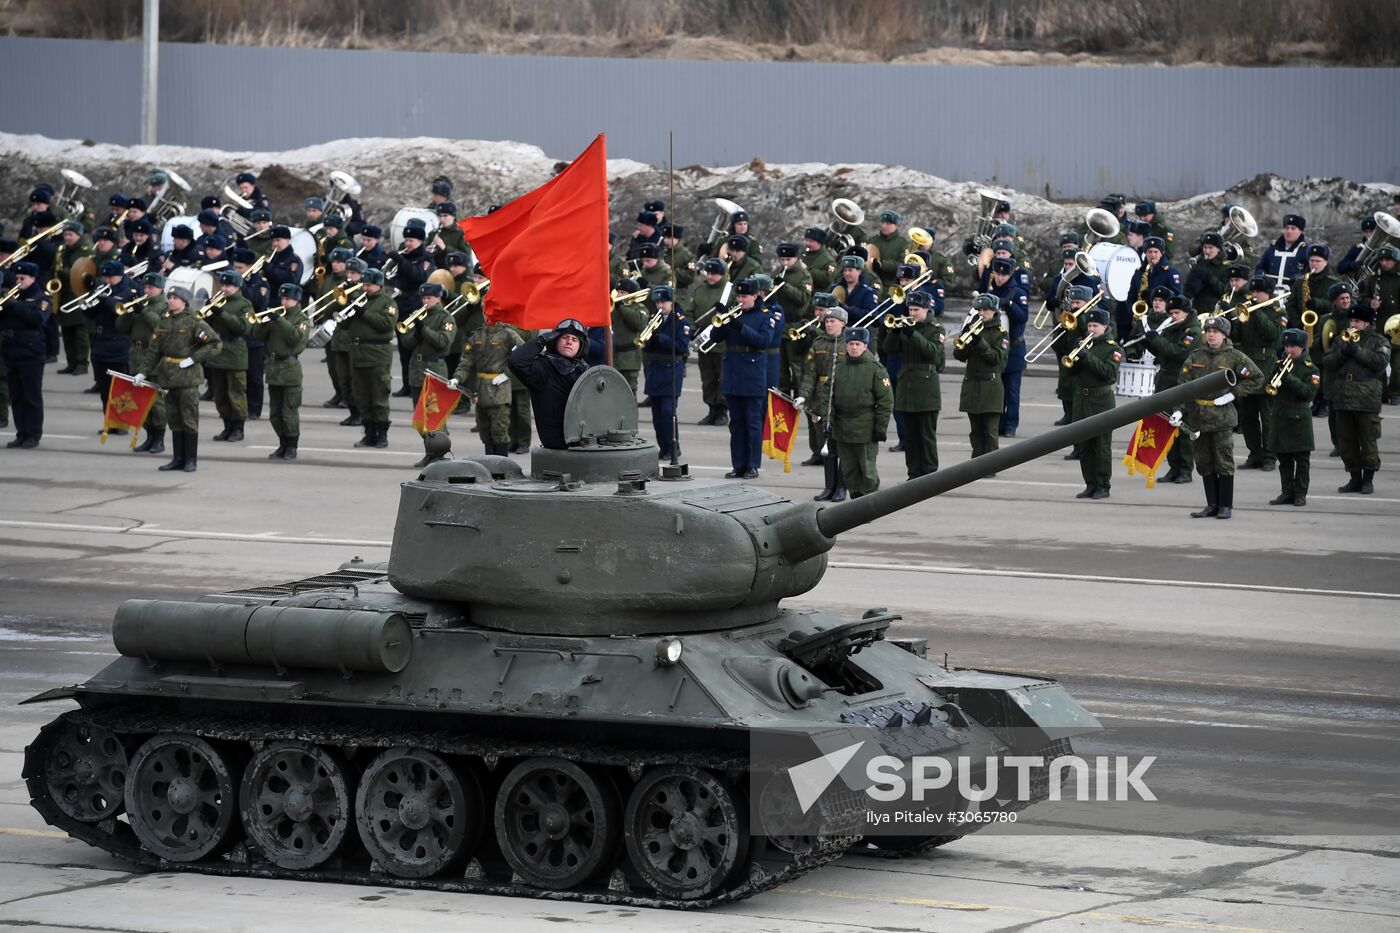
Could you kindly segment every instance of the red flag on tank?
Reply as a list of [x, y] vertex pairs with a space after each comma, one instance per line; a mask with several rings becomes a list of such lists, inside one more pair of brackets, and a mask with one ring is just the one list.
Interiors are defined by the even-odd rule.
[[767, 400], [767, 411], [763, 429], [762, 444], [763, 451], [770, 458], [783, 460], [785, 473], [791, 471], [790, 457], [797, 438], [798, 410], [794, 402], [776, 390], [769, 389]]
[[130, 446], [134, 449], [137, 444], [137, 436], [154, 402], [162, 390], [153, 384], [137, 385], [132, 376], [110, 370], [108, 374], [111, 378], [108, 401], [104, 413], [104, 421], [100, 442], [104, 445], [109, 430], [122, 429], [129, 431], [131, 438]]
[[485, 216], [465, 218], [459, 224], [492, 285], [485, 298], [485, 315], [490, 322], [503, 321], [524, 329], [551, 329], [563, 318], [574, 317], [587, 326], [607, 326], [611, 320], [608, 260], [608, 201], [605, 136], [601, 133], [582, 154], [551, 180]]
[[452, 388], [447, 381], [431, 372], [427, 372], [412, 415], [412, 426], [422, 435], [440, 429], [461, 401], [463, 394], [460, 390]]
[[1155, 474], [1165, 460], [1179, 433], [1178, 429], [1172, 426], [1165, 415], [1155, 414], [1139, 421], [1123, 462], [1130, 476], [1140, 472], [1146, 474], [1146, 488], [1155, 488]]

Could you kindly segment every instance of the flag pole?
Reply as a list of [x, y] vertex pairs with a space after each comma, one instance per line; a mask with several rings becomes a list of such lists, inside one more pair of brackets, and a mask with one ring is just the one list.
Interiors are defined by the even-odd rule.
[[[676, 337], [679, 331], [678, 320], [676, 256], [675, 258], [674, 235], [669, 255], [670, 283], [672, 294], [672, 318], [671, 362], [672, 388], [674, 398], [671, 421], [669, 427], [671, 438], [671, 452], [670, 463], [675, 466], [680, 461], [677, 454], [678, 442], [678, 410], [680, 399], [680, 392], [677, 375]], [[670, 223], [673, 234], [676, 220], [676, 206], [674, 190], [674, 130], [668, 130], [668, 178], [669, 182], [668, 203], [671, 218]]]

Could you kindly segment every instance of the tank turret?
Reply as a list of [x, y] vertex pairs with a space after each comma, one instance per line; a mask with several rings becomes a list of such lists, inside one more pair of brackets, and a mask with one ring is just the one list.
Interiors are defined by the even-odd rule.
[[826, 554], [839, 534], [972, 482], [1200, 396], [1222, 392], [1229, 373], [1196, 381], [843, 504], [796, 502], [754, 486], [691, 477], [684, 468], [657, 467], [655, 445], [638, 437], [635, 403], [626, 381], [614, 369], [592, 368], [575, 385], [566, 407], [567, 450], [534, 449], [529, 477], [509, 458], [487, 457], [433, 464], [415, 481], [404, 484], [388, 570], [391, 585], [409, 596], [466, 604], [471, 624], [523, 633], [568, 635], [659, 634], [725, 629], [760, 623], [777, 616], [779, 600], [811, 591], [826, 572]]

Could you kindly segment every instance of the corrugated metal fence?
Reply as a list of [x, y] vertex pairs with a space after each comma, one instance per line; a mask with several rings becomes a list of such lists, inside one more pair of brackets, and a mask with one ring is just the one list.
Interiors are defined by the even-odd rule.
[[[551, 156], [570, 157], [600, 130], [609, 134], [609, 155], [664, 165], [668, 130], [674, 130], [677, 164], [729, 165], [760, 156], [768, 162], [868, 162], [899, 164], [954, 180], [978, 180], [1054, 197], [1090, 196], [1107, 190], [1152, 191], [1167, 199], [1226, 187], [1263, 171], [1290, 176], [1343, 176], [1356, 181], [1400, 181], [1400, 122], [1394, 115], [1400, 70], [1332, 68], [986, 67], [598, 59], [164, 44], [161, 49], [159, 140], [164, 143], [238, 150], [281, 150], [352, 136], [427, 136], [512, 140], [536, 144]], [[128, 144], [139, 139], [140, 44], [0, 37], [0, 130]]]

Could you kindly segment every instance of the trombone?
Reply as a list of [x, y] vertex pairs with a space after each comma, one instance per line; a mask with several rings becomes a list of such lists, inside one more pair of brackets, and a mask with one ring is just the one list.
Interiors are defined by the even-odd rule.
[[727, 307], [723, 310], [714, 313], [712, 321], [702, 332], [696, 342], [696, 349], [698, 353], [710, 352], [714, 347], [713, 332], [715, 328], [723, 326], [740, 316], [743, 312], [742, 307], [737, 303]]
[[1091, 346], [1095, 339], [1094, 335], [1090, 334], [1085, 337], [1079, 344], [1061, 359], [1061, 363], [1064, 368], [1070, 368], [1074, 366], [1081, 354]]
[[1102, 300], [1107, 292], [1099, 291], [1091, 300], [1087, 302], [1078, 310], [1066, 310], [1059, 313], [1057, 325], [1032, 348], [1026, 355], [1026, 363], [1034, 363], [1049, 350], [1061, 332], [1072, 332], [1078, 328], [1080, 317]]
[[0, 269], [6, 268], [24, 259], [35, 247], [39, 243], [51, 237], [60, 231], [67, 221], [60, 221], [49, 228], [34, 235], [20, 244], [16, 251], [0, 263]]
[[22, 290], [19, 285], [15, 285], [7, 292], [2, 296], [0, 296], [0, 307], [1, 307], [19, 295]]
[[479, 283], [466, 283], [462, 286], [461, 297], [465, 299], [466, 303], [473, 305], [478, 304], [482, 302], [491, 283], [489, 279]]
[[1240, 324], [1247, 323], [1254, 312], [1283, 300], [1288, 297], [1288, 292], [1283, 292], [1267, 300], [1250, 305], [1242, 305], [1231, 308], [1225, 312], [1224, 317], [1229, 319], [1233, 314]]
[[615, 289], [610, 294], [611, 304], [641, 303], [647, 300], [651, 292], [651, 287], [647, 287], [633, 292], [625, 293]]
[[1290, 372], [1293, 367], [1293, 359], [1291, 356], [1285, 358], [1282, 363], [1267, 383], [1264, 390], [1266, 394], [1273, 396], [1278, 394], [1281, 389], [1284, 377]]
[[[105, 283], [89, 291], [72, 299], [61, 306], [60, 313], [70, 313], [85, 310], [96, 305], [99, 300], [108, 296], [112, 290], [112, 286]], [[135, 278], [144, 274], [149, 264], [146, 259], [126, 271], [126, 275]]]
[[334, 319], [338, 325], [345, 322], [368, 303], [369, 295], [365, 292], [361, 292], [354, 298], [342, 309], [336, 312]]

